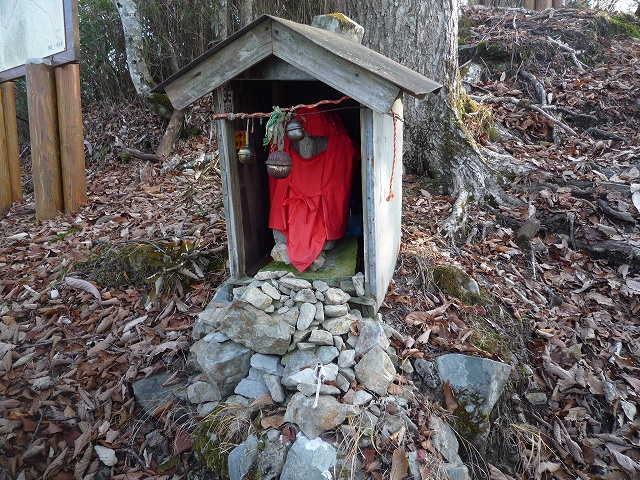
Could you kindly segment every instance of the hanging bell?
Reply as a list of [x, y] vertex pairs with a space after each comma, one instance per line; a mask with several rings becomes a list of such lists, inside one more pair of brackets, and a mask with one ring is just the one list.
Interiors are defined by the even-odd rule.
[[273, 178], [280, 179], [286, 178], [290, 175], [293, 163], [290, 155], [283, 151], [273, 151], [268, 157], [266, 163], [268, 175]]
[[292, 142], [296, 142], [300, 141], [305, 137], [306, 133], [301, 122], [294, 118], [288, 122], [285, 128], [286, 135], [288, 140]]
[[238, 150], [238, 161], [244, 164], [250, 164], [254, 162], [256, 154], [253, 148], [250, 145], [246, 145]]

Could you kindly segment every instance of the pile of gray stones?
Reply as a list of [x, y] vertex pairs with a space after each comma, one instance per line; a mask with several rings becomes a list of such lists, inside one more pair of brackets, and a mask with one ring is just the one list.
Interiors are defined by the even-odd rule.
[[[284, 444], [278, 430], [271, 430], [264, 439], [252, 435], [230, 453], [228, 463], [230, 479], [242, 479], [251, 468], [257, 469], [260, 479], [292, 479], [363, 478], [358, 459], [348, 455], [337, 442], [325, 441], [327, 431], [338, 432], [344, 445], [371, 446], [372, 431], [387, 438], [418, 432], [418, 428], [410, 418], [415, 389], [411, 382], [389, 388], [398, 375], [412, 374], [415, 368], [410, 361], [400, 362], [390, 342], [392, 336], [402, 339], [402, 335], [383, 322], [379, 314], [374, 316], [375, 302], [365, 295], [364, 276], [360, 274], [347, 278], [332, 286], [323, 281], [310, 282], [286, 272], [264, 271], [231, 290], [232, 294], [219, 295], [198, 318], [192, 330], [196, 343], [191, 348], [190, 365], [201, 373], [192, 377], [187, 389], [187, 399], [202, 415], [214, 411], [219, 404], [235, 404], [248, 409], [254, 400], [266, 394], [286, 409], [284, 421], [297, 425], [300, 432], [293, 444]], [[432, 440], [444, 458], [443, 471], [452, 478], [469, 479], [469, 473], [457, 453], [458, 443], [451, 428], [434, 416], [429, 426], [436, 431]], [[418, 455], [411, 451], [408, 456], [410, 475], [420, 479]]]

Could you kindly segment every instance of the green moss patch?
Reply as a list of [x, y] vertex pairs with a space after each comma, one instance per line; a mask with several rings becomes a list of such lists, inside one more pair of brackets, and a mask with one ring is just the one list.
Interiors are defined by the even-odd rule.
[[311, 280], [325, 280], [335, 278], [352, 277], [356, 272], [356, 267], [358, 248], [358, 242], [356, 237], [352, 236], [345, 236], [337, 242], [332, 249], [325, 251], [325, 262], [322, 268], [314, 272], [307, 270], [303, 272], [298, 272], [294, 266], [275, 261], [270, 263], [260, 270], [264, 271], [285, 271], [294, 273], [296, 277]]
[[597, 16], [597, 28], [598, 34], [607, 37], [636, 38], [640, 39], [640, 21], [632, 15], [623, 13], [619, 13], [614, 15], [602, 14]]
[[446, 265], [438, 265], [433, 267], [432, 272], [434, 284], [443, 292], [449, 295], [460, 299], [465, 303], [470, 305], [480, 303], [481, 299], [480, 291], [476, 281], [469, 275], [457, 267]]

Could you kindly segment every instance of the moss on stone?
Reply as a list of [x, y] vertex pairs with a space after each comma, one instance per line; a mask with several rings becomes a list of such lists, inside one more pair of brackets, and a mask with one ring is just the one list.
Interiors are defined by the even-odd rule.
[[243, 440], [237, 431], [233, 431], [230, 427], [229, 420], [230, 416], [227, 405], [220, 405], [204, 419], [196, 430], [190, 435], [193, 442], [193, 448], [197, 459], [203, 463], [206, 467], [217, 474], [218, 478], [229, 478], [228, 465], [228, 457], [230, 452]]
[[640, 38], [640, 21], [630, 14], [620, 13], [609, 15], [604, 13], [597, 16], [597, 30], [599, 34], [607, 37]]
[[468, 395], [467, 393], [461, 394], [457, 392], [457, 397], [458, 407], [453, 415], [454, 419], [454, 426], [457, 433], [463, 438], [480, 448], [484, 446], [484, 440], [488, 436], [491, 427], [490, 420], [490, 416], [480, 411], [480, 398], [475, 394]]
[[153, 111], [157, 114], [166, 119], [170, 118], [174, 108], [169, 98], [166, 94], [154, 93], [145, 98], [146, 102]]
[[343, 13], [337, 12], [333, 12], [335, 13], [326, 14], [327, 17], [330, 17], [335, 19], [338, 21], [342, 28], [349, 28], [353, 26], [353, 22], [348, 19]]
[[472, 20], [468, 17], [462, 16], [459, 22], [458, 31], [458, 45], [465, 45], [472, 36], [472, 32], [471, 30], [474, 25]]
[[157, 469], [157, 472], [162, 475], [169, 472], [169, 471], [178, 467], [180, 463], [180, 461], [179, 457], [174, 456], [169, 458], [159, 465]]
[[345, 278], [353, 276], [356, 272], [356, 268], [358, 248], [358, 242], [356, 237], [352, 236], [345, 236], [337, 242], [332, 249], [325, 251], [325, 263], [320, 269], [314, 272], [309, 270], [300, 273], [293, 265], [288, 265], [283, 262], [271, 262], [260, 270], [267, 271], [283, 271], [292, 272], [297, 277], [312, 281], [320, 279], [326, 281], [329, 279], [336, 279], [339, 284], [339, 280]]
[[479, 288], [476, 281], [469, 275], [457, 267], [446, 265], [438, 265], [433, 267], [432, 273], [434, 284], [443, 292], [451, 296], [458, 298], [467, 304], [476, 304], [482, 301]]

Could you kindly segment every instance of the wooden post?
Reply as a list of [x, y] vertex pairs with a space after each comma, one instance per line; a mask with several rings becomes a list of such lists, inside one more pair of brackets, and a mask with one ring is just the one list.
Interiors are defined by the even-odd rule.
[[2, 91], [0, 91], [0, 215], [4, 215], [10, 208], [12, 201], [10, 174], [8, 152], [5, 131], [4, 116], [2, 98], [1, 99]]
[[80, 85], [79, 64], [67, 64], [55, 68], [59, 132], [61, 173], [64, 211], [67, 213], [75, 211], [81, 206], [87, 203], [86, 175]]
[[34, 189], [36, 209], [36, 219], [41, 220], [55, 217], [64, 208], [62, 189], [55, 85], [55, 79], [53, 69], [50, 65], [46, 65], [42, 60], [31, 60], [26, 63], [27, 95], [29, 116]]
[[527, 10], [535, 10], [535, 0], [523, 0], [522, 5], [523, 8]]
[[18, 138], [14, 83], [12, 82], [0, 83], [0, 92], [2, 107], [4, 111], [4, 129], [6, 136], [9, 173], [11, 185], [12, 200], [17, 201], [22, 199], [22, 192], [20, 170], [20, 164]]
[[554, 9], [557, 9], [565, 7], [565, 0], [552, 0], [552, 5]]
[[552, 0], [535, 0], [535, 10], [538, 11], [542, 11], [552, 7]]

